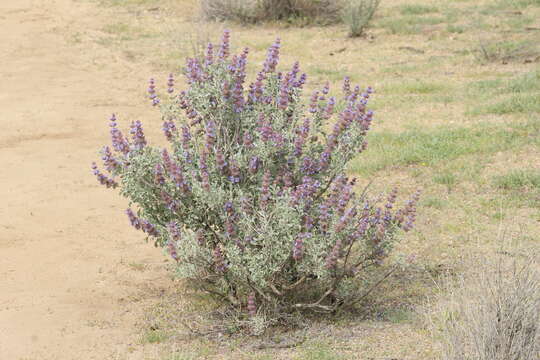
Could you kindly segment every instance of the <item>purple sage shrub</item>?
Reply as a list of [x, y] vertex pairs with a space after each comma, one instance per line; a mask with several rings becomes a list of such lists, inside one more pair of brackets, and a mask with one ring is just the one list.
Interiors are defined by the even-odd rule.
[[134, 207], [125, 210], [130, 223], [153, 239], [174, 260], [178, 276], [189, 279], [196, 286], [222, 298], [251, 318], [260, 314], [269, 317], [299, 309], [330, 311], [353, 302], [366, 291], [367, 280], [390, 253], [397, 239], [399, 229], [410, 231], [415, 219], [417, 194], [401, 205], [394, 190], [382, 201], [376, 201], [355, 193], [356, 180], [346, 175], [347, 163], [366, 148], [366, 135], [373, 121], [373, 112], [366, 107], [373, 89], [351, 85], [349, 79], [345, 78], [341, 97], [330, 96], [329, 84], [307, 96], [302, 96], [307, 77], [296, 62], [291, 69], [279, 69], [280, 39], [269, 48], [267, 58], [252, 83], [247, 82], [246, 69], [248, 48], [235, 55], [231, 54], [230, 33], [225, 30], [220, 44], [208, 46], [204, 59], [189, 59], [184, 70], [188, 87], [184, 92], [177, 89], [172, 73], [161, 87], [152, 78], [148, 92], [149, 103], [160, 109], [163, 117], [162, 130], [168, 142], [166, 149], [148, 145], [141, 121], [132, 122], [129, 133], [122, 133], [113, 114], [110, 122], [111, 144], [102, 150], [103, 168], [107, 176], [94, 163], [92, 169], [98, 181], [108, 187], [119, 187], [121, 194], [129, 199]]

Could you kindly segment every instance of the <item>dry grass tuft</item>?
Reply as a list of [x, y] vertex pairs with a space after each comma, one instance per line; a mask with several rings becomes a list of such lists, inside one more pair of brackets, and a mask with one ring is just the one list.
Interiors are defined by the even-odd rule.
[[499, 256], [495, 261], [492, 257], [476, 261], [476, 266], [471, 266], [472, 272], [444, 281], [444, 293], [435, 308], [435, 313], [429, 316], [436, 334], [442, 337], [443, 360], [531, 360], [540, 358], [540, 271], [538, 270], [539, 260], [537, 256], [528, 255], [510, 262]]

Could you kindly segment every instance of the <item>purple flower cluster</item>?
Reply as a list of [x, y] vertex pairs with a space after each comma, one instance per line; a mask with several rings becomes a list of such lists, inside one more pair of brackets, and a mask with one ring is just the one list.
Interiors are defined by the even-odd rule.
[[143, 149], [146, 145], [147, 144], [142, 127], [142, 123], [138, 120], [133, 122], [132, 123], [130, 132], [132, 136], [132, 141], [133, 141], [132, 145], [134, 150], [139, 150]]
[[280, 51], [281, 43], [280, 39], [278, 38], [273, 45], [269, 48], [266, 59], [263, 66], [263, 72], [267, 74], [275, 72], [277, 65], [279, 61], [279, 55]]
[[99, 171], [95, 162], [93, 162], [92, 165], [93, 174], [95, 175], [100, 183], [108, 188], [115, 188], [119, 185], [118, 184], [114, 179], [108, 177]]
[[161, 185], [165, 184], [165, 179], [163, 171], [163, 167], [159, 163], [155, 165], [154, 172], [154, 180], [157, 185]]
[[150, 236], [154, 236], [155, 237], [159, 236], [159, 233], [155, 226], [146, 220], [138, 218], [129, 207], [126, 211], [126, 214], [128, 217], [132, 226], [136, 228], [137, 230], [141, 230], [146, 233]]
[[218, 54], [218, 59], [222, 62], [228, 58], [230, 54], [230, 32], [227, 28], [223, 33], [221, 44]]
[[102, 159], [104, 164], [107, 171], [112, 172], [115, 170], [119, 169], [121, 166], [120, 162], [115, 158], [110, 149], [107, 145], [102, 150]]
[[177, 130], [174, 121], [170, 120], [166, 121], [164, 121], [163, 124], [162, 129], [164, 134], [167, 139], [167, 140], [172, 141], [177, 132]]
[[302, 184], [298, 185], [292, 195], [292, 201], [295, 205], [302, 201], [306, 203], [309, 203], [313, 196], [317, 193], [321, 186], [320, 182], [306, 175], [302, 180]]
[[296, 238], [293, 245], [292, 255], [293, 259], [297, 261], [301, 260], [304, 254], [304, 244], [305, 240], [310, 238], [311, 237], [311, 233], [300, 233]]
[[110, 119], [110, 126], [111, 130], [110, 130], [112, 145], [115, 150], [125, 155], [129, 153], [130, 149], [129, 143], [124, 137], [121, 131], [117, 128], [116, 117], [113, 113]]
[[152, 78], [150, 78], [147, 92], [148, 92], [150, 100], [152, 101], [152, 105], [155, 106], [159, 104], [160, 102], [160, 100], [156, 93], [156, 91], [155, 80]]
[[168, 79], [167, 84], [168, 88], [167, 91], [170, 95], [171, 94], [174, 92], [174, 75], [171, 73], [170, 73]]
[[224, 257], [223, 252], [220, 246], [216, 246], [213, 252], [214, 262], [215, 267], [218, 272], [222, 273], [226, 271], [227, 270], [227, 266], [225, 262], [225, 258]]

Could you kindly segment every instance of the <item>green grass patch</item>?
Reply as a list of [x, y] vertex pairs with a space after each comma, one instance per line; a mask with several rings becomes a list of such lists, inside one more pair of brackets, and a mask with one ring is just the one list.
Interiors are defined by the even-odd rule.
[[299, 351], [299, 355], [293, 358], [296, 360], [344, 360], [347, 358], [340, 354], [339, 354], [332, 349], [328, 344], [320, 342], [310, 344], [308, 347], [307, 347]]
[[446, 30], [450, 33], [454, 33], [459, 34], [464, 33], [465, 29], [463, 26], [454, 25], [452, 24], [448, 24]]
[[515, 170], [503, 175], [501, 175], [494, 177], [494, 182], [495, 186], [501, 189], [508, 190], [520, 190], [528, 188], [533, 189], [540, 190], [540, 170]]
[[396, 324], [410, 322], [414, 319], [415, 315], [411, 310], [403, 308], [396, 308], [389, 310], [385, 311], [382, 315], [382, 320], [390, 322]]
[[308, 73], [313, 75], [311, 76], [316, 77], [322, 79], [332, 81], [342, 81], [347, 74], [345, 71], [338, 69], [333, 69], [326, 67], [310, 66]]
[[132, 30], [129, 25], [128, 25], [124, 23], [113, 23], [111, 24], [107, 24], [103, 29], [104, 32], [115, 35], [124, 34], [131, 32]]
[[438, 184], [446, 186], [448, 190], [451, 190], [457, 182], [457, 178], [453, 173], [449, 172], [442, 172], [438, 174], [437, 174], [433, 177], [433, 181]]
[[440, 210], [444, 209], [447, 205], [447, 201], [444, 200], [439, 197], [429, 196], [430, 197], [425, 197], [421, 199], [420, 204], [422, 206], [432, 208], [439, 210]]
[[147, 330], [143, 335], [143, 340], [142, 338], [143, 343], [152, 343], [150, 344], [157, 343], [161, 343], [165, 341], [169, 338], [169, 336], [166, 332], [159, 330]]
[[381, 90], [382, 93], [399, 94], [430, 94], [440, 92], [446, 89], [446, 87], [443, 83], [415, 80], [417, 81], [408, 81], [388, 84], [383, 86]]
[[535, 70], [522, 75], [508, 81], [508, 82], [504, 88], [505, 92], [518, 93], [522, 93], [536, 91], [540, 91], [540, 70]]
[[510, 94], [508, 93], [519, 94], [540, 91], [540, 70], [535, 70], [509, 79], [491, 79], [476, 81], [468, 84], [467, 91], [471, 94], [479, 95], [486, 94]]
[[471, 52], [480, 63], [498, 62], [499, 61], [504, 62], [519, 61], [531, 57], [535, 57], [539, 55], [540, 51], [537, 40], [525, 39], [523, 40], [491, 41], [479, 43]]
[[513, 124], [508, 126], [485, 124], [479, 124], [473, 127], [452, 128], [447, 126], [428, 130], [420, 128], [414, 128], [400, 133], [388, 132], [381, 132], [373, 134], [368, 138], [369, 144], [368, 150], [356, 159], [352, 161], [350, 170], [359, 173], [370, 173], [390, 167], [414, 165], [431, 166], [449, 161], [466, 155], [477, 154], [487, 154], [514, 148], [524, 145], [539, 142], [538, 132], [540, 128], [540, 119], [534, 119], [524, 124]]
[[540, 0], [498, 0], [495, 5], [500, 7], [498, 8], [514, 8], [521, 9], [525, 8], [529, 6], [540, 6]]
[[386, 29], [392, 34], [399, 34], [408, 35], [417, 34], [421, 32], [424, 26], [429, 25], [435, 25], [440, 24], [445, 22], [445, 19], [441, 17], [425, 16], [408, 15], [408, 16], [397, 17], [391, 18], [384, 18], [379, 21], [378, 26], [382, 27]]
[[429, 13], [435, 13], [439, 11], [437, 7], [417, 4], [408, 4], [400, 6], [400, 11], [402, 15], [421, 15]]
[[496, 102], [492, 104], [482, 105], [476, 107], [470, 112], [472, 115], [491, 114], [501, 115], [519, 113], [540, 112], [540, 94], [517, 94], [507, 98]]

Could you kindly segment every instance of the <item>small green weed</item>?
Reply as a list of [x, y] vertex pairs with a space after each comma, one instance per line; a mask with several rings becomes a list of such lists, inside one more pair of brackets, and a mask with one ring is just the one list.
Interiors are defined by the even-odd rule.
[[451, 24], [448, 24], [447, 27], [447, 31], [450, 33], [455, 33], [460, 34], [464, 32], [465, 30], [466, 29], [462, 26], [455, 25]]
[[439, 210], [440, 210], [447, 206], [447, 201], [444, 200], [438, 197], [437, 197], [429, 196], [431, 197], [426, 197], [422, 200], [420, 201], [420, 205], [426, 207], [433, 208]]
[[449, 172], [443, 172], [438, 174], [433, 177], [433, 181], [438, 184], [445, 185], [449, 191], [451, 190], [456, 183], [456, 179], [457, 179], [455, 175]]
[[164, 331], [158, 330], [153, 330], [149, 329], [151, 330], [146, 331], [143, 336], [143, 343], [161, 343], [168, 339], [169, 337]]

